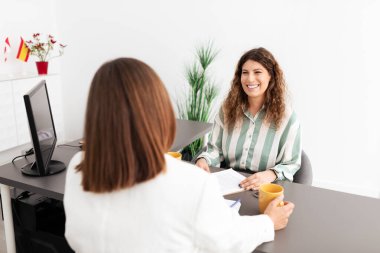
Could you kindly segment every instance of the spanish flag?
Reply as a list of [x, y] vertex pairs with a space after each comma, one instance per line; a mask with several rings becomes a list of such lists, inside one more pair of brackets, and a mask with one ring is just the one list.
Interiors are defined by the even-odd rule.
[[22, 61], [27, 62], [28, 60], [28, 59], [30, 52], [29, 48], [26, 45], [26, 44], [22, 38], [20, 37], [21, 40], [17, 56], [16, 58]]

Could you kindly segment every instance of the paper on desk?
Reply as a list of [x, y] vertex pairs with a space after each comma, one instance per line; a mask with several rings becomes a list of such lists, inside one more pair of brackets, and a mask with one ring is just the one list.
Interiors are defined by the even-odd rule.
[[239, 186], [240, 182], [246, 178], [244, 176], [237, 172], [232, 169], [229, 169], [218, 172], [212, 173], [211, 175], [215, 177], [217, 180], [220, 186], [221, 191], [223, 195], [227, 195], [235, 193], [244, 191], [244, 189]]
[[233, 206], [231, 207], [231, 205], [232, 205], [236, 202], [235, 200], [231, 200], [225, 199], [226, 204], [230, 207], [234, 210], [239, 211], [240, 207], [241, 207], [241, 203], [240, 201]]

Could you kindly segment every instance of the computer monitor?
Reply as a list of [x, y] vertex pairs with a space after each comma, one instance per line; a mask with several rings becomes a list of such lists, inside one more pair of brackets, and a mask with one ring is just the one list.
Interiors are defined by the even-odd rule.
[[66, 166], [63, 162], [51, 160], [54, 151], [57, 138], [51, 110], [49, 98], [45, 80], [40, 82], [32, 89], [28, 93], [24, 95], [24, 99], [31, 137], [33, 145], [35, 158], [35, 162], [28, 164], [21, 169], [22, 173], [32, 176], [45, 176], [55, 174], [64, 170]]

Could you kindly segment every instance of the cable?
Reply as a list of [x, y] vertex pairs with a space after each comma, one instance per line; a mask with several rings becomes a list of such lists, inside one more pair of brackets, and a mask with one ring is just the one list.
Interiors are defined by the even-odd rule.
[[21, 200], [29, 197], [30, 196], [35, 194], [35, 193], [27, 191], [25, 191], [21, 192], [21, 193], [17, 195], [16, 199], [19, 200]]
[[19, 155], [21, 156], [17, 156], [12, 159], [12, 162], [13, 164], [15, 160], [22, 157], [26, 158], [26, 155]]
[[24, 155], [17, 156], [12, 159], [12, 163], [14, 163], [15, 160], [19, 158], [24, 157], [26, 159], [27, 156], [34, 154], [34, 149], [32, 148], [28, 150], [27, 150]]

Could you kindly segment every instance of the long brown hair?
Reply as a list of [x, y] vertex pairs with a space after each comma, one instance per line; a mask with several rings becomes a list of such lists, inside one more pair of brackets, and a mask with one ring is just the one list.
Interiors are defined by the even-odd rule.
[[229, 93], [223, 104], [223, 109], [225, 117], [225, 121], [230, 129], [234, 126], [235, 122], [241, 120], [243, 116], [243, 109], [248, 108], [248, 97], [242, 87], [241, 83], [242, 65], [249, 60], [255, 61], [261, 64], [268, 72], [271, 77], [268, 87], [265, 93], [265, 97], [264, 106], [266, 111], [265, 122], [269, 123], [273, 122], [276, 128], [278, 128], [285, 113], [285, 101], [286, 87], [283, 72], [272, 54], [264, 48], [260, 47], [251, 50], [245, 53], [240, 59], [237, 65], [234, 76]]
[[168, 151], [172, 144], [175, 136], [175, 117], [168, 94], [162, 82], [154, 70], [144, 63], [138, 60], [130, 58], [119, 58], [103, 64], [97, 71], [92, 81], [88, 98], [85, 122], [85, 143], [84, 147], [85, 153], [83, 161], [77, 166], [77, 170], [82, 172], [82, 185], [85, 191], [98, 192], [108, 192], [133, 186], [137, 183], [143, 182], [153, 178], [165, 169], [165, 162], [164, 153]]

